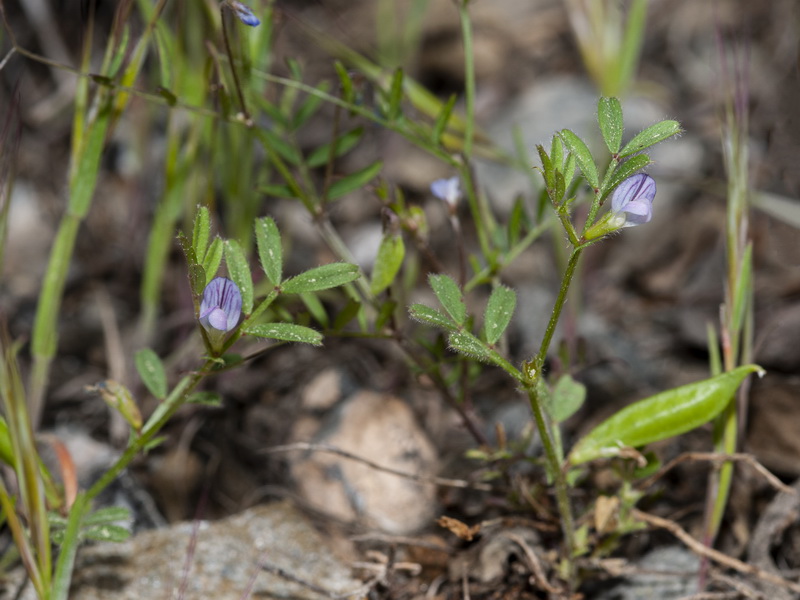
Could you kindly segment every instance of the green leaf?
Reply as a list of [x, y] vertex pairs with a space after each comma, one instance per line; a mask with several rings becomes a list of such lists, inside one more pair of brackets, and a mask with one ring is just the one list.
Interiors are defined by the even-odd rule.
[[6, 420], [0, 414], [0, 459], [8, 465], [14, 467], [16, 462], [14, 456], [11, 439]]
[[493, 356], [490, 350], [485, 343], [472, 334], [466, 331], [457, 331], [450, 334], [448, 340], [449, 344], [453, 350], [474, 359], [486, 362], [493, 361]]
[[334, 200], [362, 187], [378, 175], [381, 170], [383, 165], [382, 161], [376, 161], [376, 162], [356, 172], [346, 176], [332, 183], [328, 191], [328, 199]]
[[747, 313], [747, 308], [751, 302], [753, 290], [752, 283], [752, 241], [747, 243], [739, 266], [739, 270], [735, 281], [734, 296], [732, 300], [731, 314], [733, 331], [742, 331]]
[[550, 158], [541, 144], [536, 146], [542, 164], [543, 174], [548, 192], [555, 191], [555, 170]]
[[179, 231], [177, 235], [177, 239], [180, 246], [189, 265], [195, 264], [199, 262], [195, 254], [194, 249], [190, 240], [186, 237], [184, 233]]
[[739, 385], [752, 372], [763, 372], [758, 365], [746, 365], [714, 377], [660, 393], [627, 406], [607, 419], [592, 430], [574, 446], [568, 458], [570, 463], [575, 465], [599, 458], [618, 456], [625, 447], [639, 447], [687, 432], [713, 419], [723, 411], [732, 400]]
[[412, 319], [447, 330], [453, 330], [457, 329], [457, 325], [452, 322], [445, 314], [435, 309], [422, 304], [414, 304], [409, 307], [409, 313]]
[[586, 388], [582, 383], [575, 381], [570, 375], [562, 375], [554, 387], [551, 394], [549, 412], [556, 423], [560, 423], [564, 421], [574, 414], [584, 403], [586, 396]]
[[362, 304], [355, 300], [350, 299], [343, 309], [335, 317], [333, 324], [333, 332], [341, 332], [347, 324], [354, 319], [362, 308]]
[[638, 154], [621, 163], [613, 173], [604, 181], [602, 198], [605, 198], [623, 181], [649, 165], [653, 162], [647, 154]]
[[131, 511], [127, 508], [119, 506], [101, 507], [86, 517], [83, 522], [87, 525], [97, 525], [126, 521], [132, 518]]
[[131, 532], [123, 526], [111, 524], [105, 524], [101, 525], [95, 525], [87, 527], [81, 532], [81, 538], [88, 539], [95, 541], [106, 541], [118, 543], [123, 542], [130, 538]]
[[269, 281], [274, 287], [281, 283], [283, 262], [282, 255], [282, 243], [280, 233], [274, 220], [269, 217], [263, 217], [256, 220], [255, 225], [255, 234], [259, 258], [261, 266]]
[[189, 280], [192, 293], [195, 297], [202, 296], [202, 295], [207, 284], [206, 274], [204, 268], [198, 264], [193, 264], [189, 266]]
[[457, 325], [463, 326], [466, 321], [466, 307], [464, 303], [462, 293], [459, 287], [451, 277], [443, 275], [429, 275], [429, 282], [434, 292], [442, 305]]
[[623, 131], [623, 118], [621, 105], [617, 98], [601, 97], [598, 103], [598, 122], [604, 140], [609, 150], [613, 154], [619, 153]]
[[574, 156], [581, 171], [589, 184], [595, 189], [599, 188], [599, 178], [596, 166], [590, 151], [584, 141], [571, 131], [566, 128], [559, 133], [570, 154]]
[[168, 391], [166, 372], [163, 363], [156, 353], [151, 348], [143, 348], [135, 353], [134, 360], [137, 371], [142, 381], [153, 396], [159, 399], [165, 399]]
[[350, 263], [332, 263], [311, 269], [285, 281], [281, 287], [283, 293], [294, 294], [319, 291], [336, 287], [351, 282], [358, 278], [360, 274], [358, 266]]
[[522, 236], [523, 225], [530, 226], [525, 210], [525, 202], [520, 195], [515, 201], [510, 214], [507, 228], [508, 234], [509, 246], [514, 247], [519, 241]]
[[452, 94], [446, 103], [444, 104], [439, 112], [431, 133], [431, 139], [434, 144], [440, 144], [442, 135], [447, 127], [450, 120], [457, 97], [457, 94]]
[[278, 198], [295, 198], [296, 194], [288, 185], [282, 184], [263, 184], [258, 187], [258, 191], [262, 194]]
[[269, 323], [252, 325], [245, 329], [245, 333], [258, 337], [294, 342], [306, 343], [314, 345], [321, 345], [323, 337], [321, 333], [313, 329], [299, 325], [290, 323]]
[[394, 121], [401, 115], [401, 103], [403, 95], [403, 82], [404, 76], [402, 68], [398, 68], [394, 71], [388, 98], [389, 104], [387, 114], [387, 119], [390, 121]]
[[242, 310], [245, 315], [249, 315], [253, 311], [254, 293], [252, 278], [247, 259], [239, 243], [235, 240], [227, 240], [225, 243], [225, 259], [231, 279], [238, 287], [242, 298]]
[[262, 142], [266, 144], [285, 160], [294, 166], [299, 166], [302, 162], [302, 158], [296, 148], [284, 140], [268, 128], [262, 128], [258, 130], [262, 137]]
[[387, 299], [381, 303], [375, 322], [375, 330], [380, 332], [384, 328], [393, 316], [397, 307], [397, 302]]
[[192, 246], [198, 262], [202, 262], [206, 252], [210, 235], [210, 217], [208, 209], [204, 206], [200, 206], [197, 210], [194, 223], [193, 229]]
[[565, 184], [568, 188], [570, 186], [575, 176], [576, 166], [576, 160], [574, 155], [569, 154], [565, 162], [564, 172], [564, 176]]
[[373, 272], [370, 288], [373, 295], [377, 295], [387, 288], [394, 280], [402, 264], [405, 254], [405, 248], [402, 236], [397, 234], [387, 233], [382, 240], [378, 250]]
[[493, 289], [486, 307], [484, 318], [484, 328], [487, 341], [490, 345], [494, 345], [500, 338], [509, 324], [513, 315], [516, 304], [516, 293], [512, 289], [499, 285]]
[[206, 275], [206, 284], [215, 277], [221, 263], [223, 254], [223, 243], [219, 236], [215, 237], [210, 246], [202, 263], [203, 268]]
[[665, 120], [651, 126], [642, 131], [634, 137], [631, 141], [627, 143], [619, 153], [620, 157], [625, 157], [643, 150], [682, 132], [681, 126], [677, 121], [671, 120]]
[[329, 160], [337, 158], [345, 154], [354, 148], [363, 136], [364, 131], [364, 127], [358, 127], [345, 133], [337, 138], [333, 143], [330, 142], [318, 147], [310, 153], [307, 159], [307, 163], [309, 167], [318, 167], [327, 164]]
[[317, 295], [312, 293], [304, 293], [299, 296], [311, 315], [315, 320], [325, 328], [328, 328], [329, 322], [327, 311]]
[[[292, 129], [298, 129], [301, 127], [317, 112], [324, 98], [317, 94], [309, 94], [305, 99], [295, 114], [292, 120]], [[323, 81], [317, 89], [326, 94], [330, 86], [327, 81]]]
[[564, 162], [563, 143], [559, 135], [554, 135], [551, 142], [551, 147], [550, 158], [555, 169], [560, 171], [563, 170]]
[[195, 392], [189, 395], [186, 402], [193, 404], [197, 404], [206, 406], [219, 407], [223, 406], [223, 398], [219, 393], [210, 391], [202, 391], [198, 392]]
[[355, 96], [353, 82], [351, 77], [345, 66], [338, 60], [335, 60], [334, 66], [340, 81], [342, 93], [342, 99], [349, 103], [353, 103]]

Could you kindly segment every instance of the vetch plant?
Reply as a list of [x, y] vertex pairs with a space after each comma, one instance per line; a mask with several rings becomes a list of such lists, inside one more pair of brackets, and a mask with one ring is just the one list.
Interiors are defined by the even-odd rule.
[[[510, 363], [498, 350], [496, 344], [509, 323], [516, 304], [516, 293], [500, 284], [494, 287], [483, 316], [483, 331], [473, 333], [474, 321], [467, 313], [462, 289], [447, 275], [431, 275], [429, 282], [444, 311], [420, 304], [410, 306], [410, 314], [415, 320], [446, 330], [451, 349], [476, 360], [499, 366], [515, 380], [528, 397], [537, 429], [542, 440], [548, 477], [554, 484], [564, 541], [561, 572], [571, 589], [577, 585], [574, 557], [588, 551], [586, 526], [576, 531], [570, 488], [577, 466], [601, 458], [631, 458], [644, 460], [638, 449], [653, 442], [684, 433], [712, 420], [724, 410], [731, 396], [749, 374], [761, 370], [756, 365], [748, 365], [709, 379], [661, 393], [636, 403], [615, 414], [576, 443], [566, 455], [558, 425], [577, 411], [586, 396], [582, 387], [567, 376], [549, 382], [544, 372], [549, 349], [579, 260], [586, 248], [601, 241], [607, 234], [629, 227], [646, 224], [651, 220], [656, 188], [655, 179], [641, 171], [651, 163], [644, 150], [681, 132], [680, 124], [671, 120], [657, 123], [639, 133], [623, 146], [622, 107], [616, 98], [601, 98], [598, 105], [598, 123], [610, 155], [604, 171], [584, 141], [570, 130], [563, 130], [553, 137], [549, 152], [542, 146], [537, 146], [547, 195], [572, 247], [571, 252], [556, 301], [537, 354], [518, 367]], [[578, 173], [589, 188], [589, 211], [582, 228], [573, 221], [573, 207], [584, 200], [574, 182]], [[444, 179], [431, 187], [435, 194], [444, 198], [454, 195], [454, 184]], [[610, 195], [612, 208], [603, 216], [597, 216]], [[624, 498], [629, 508], [639, 496], [628, 493]], [[634, 527], [627, 523], [620, 531], [629, 530]]]
[[[385, 69], [319, 32], [311, 36], [336, 57], [334, 81], [306, 83], [300, 60], [287, 59], [287, 73], [271, 74], [272, 2], [259, 3], [259, 16], [238, 0], [220, 0], [221, 19], [201, 36], [193, 34], [211, 21], [201, 10], [187, 10], [181, 27], [161, 27], [162, 1], [136, 4], [149, 26], [137, 42], [121, 29], [112, 36], [100, 71], [90, 75], [88, 46], [78, 85], [67, 210], [54, 245], [38, 309], [32, 344], [33, 368], [28, 398], [34, 422], [45, 391], [50, 361], [56, 352], [57, 317], [77, 230], [90, 208], [103, 148], [133, 93], [165, 111], [166, 144], [162, 189], [152, 222], [142, 285], [140, 337], [134, 360], [142, 385], [157, 407], [150, 416], [139, 411], [140, 402], [125, 385], [109, 379], [93, 388], [130, 425], [130, 438], [119, 459], [92, 487], [61, 503], [48, 476], [40, 473], [45, 497], [36, 477], [26, 479], [29, 533], [19, 515], [8, 519], [41, 598], [66, 599], [77, 546], [98, 524], [107, 525], [110, 513], [90, 513], [91, 503], [133, 459], [156, 445], [167, 422], [187, 403], [222, 403], [214, 392], [198, 391], [206, 378], [241, 365], [288, 341], [320, 345], [325, 334], [396, 341], [414, 371], [426, 375], [488, 455], [491, 445], [479, 422], [471, 418], [470, 389], [482, 362], [502, 368], [528, 400], [545, 455], [524, 457], [544, 464], [548, 484], [553, 486], [563, 534], [561, 574], [572, 589], [579, 585], [575, 557], [590, 551], [602, 554], [570, 493], [593, 460], [611, 460], [628, 477], [618, 498], [630, 508], [640, 496], [631, 492], [633, 468], [645, 462], [644, 446], [730, 415], [730, 399], [747, 375], [758, 370], [733, 341], [726, 354], [726, 373], [638, 401], [607, 419], [579, 440], [562, 439], [561, 425], [583, 405], [587, 389], [551, 363], [550, 350], [582, 253], [615, 232], [651, 222], [657, 182], [643, 171], [651, 164], [647, 149], [680, 133], [680, 123], [665, 119], [624, 142], [622, 107], [615, 97], [600, 97], [597, 109], [598, 125], [607, 150], [594, 154], [585, 141], [566, 128], [537, 149], [544, 189], [535, 215], [528, 215], [527, 198], [518, 198], [506, 223], [497, 223], [486, 192], [475, 182], [472, 158], [479, 156], [530, 167], [524, 147], [514, 160], [492, 146], [475, 122], [476, 83], [468, 0], [456, 2], [465, 50], [464, 116], [457, 114], [457, 95], [441, 100], [398, 68]], [[459, 253], [459, 274], [452, 278], [429, 244], [425, 207], [383, 177], [383, 157], [376, 156], [352, 172], [342, 172], [342, 159], [378, 128], [403, 137], [458, 175], [431, 183], [430, 192], [446, 204]], [[571, 249], [555, 302], [536, 354], [517, 364], [507, 356], [506, 332], [518, 307], [516, 292], [504, 282], [504, 268], [558, 223]], [[161, 286], [178, 222], [190, 223], [194, 211], [192, 232], [178, 235], [186, 260], [197, 336], [203, 340], [192, 369], [173, 375], [151, 346], [162, 301]], [[330, 216], [338, 199], [359, 190], [380, 203], [385, 228], [370, 280], [362, 276]], [[288, 277], [284, 271], [284, 246], [276, 222], [263, 212], [288, 200], [302, 205], [336, 261]], [[631, 81], [643, 30], [646, 0], [633, 0], [622, 46], [601, 48], [584, 35], [581, 46], [602, 59], [593, 73], [605, 90], [620, 93]], [[0, 394], [15, 401], [6, 411], [15, 447], [9, 452], [0, 418], [0, 460], [31, 474], [37, 466], [34, 440], [17, 407], [25, 403], [11, 353], [6, 352], [6, 371], [0, 370]], [[443, 331], [433, 342], [404, 319], [405, 300], [415, 288], [423, 264], [439, 307], [412, 304], [408, 310], [413, 319]], [[749, 245], [728, 285], [741, 299], [751, 280]], [[620, 29], [597, 27], [615, 23], [614, 13], [595, 12], [595, 40], [614, 40]], [[480, 314], [470, 314], [465, 295], [481, 286], [489, 296]], [[331, 125], [318, 147], [307, 148], [303, 128]], [[742, 329], [742, 300], [732, 302], [728, 317]], [[225, 231], [213, 235], [210, 215], [219, 208]], [[66, 511], [47, 528], [45, 507]], [[150, 63], [161, 67], [153, 79], [136, 77]], [[330, 290], [342, 286], [347, 302], [342, 310]], [[14, 511], [9, 493], [0, 493], [6, 514]], [[591, 3], [574, 1], [568, 6], [575, 15]], [[49, 553], [51, 541], [61, 545], [54, 566]], [[630, 531], [637, 524], [621, 522], [614, 534]], [[157, 90], [135, 88], [155, 79]], [[159, 50], [145, 59], [150, 44]], [[319, 113], [333, 106], [332, 118]]]

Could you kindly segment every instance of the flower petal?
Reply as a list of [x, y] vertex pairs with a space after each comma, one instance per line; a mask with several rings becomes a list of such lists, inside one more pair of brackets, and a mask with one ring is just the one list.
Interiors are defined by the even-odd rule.
[[643, 173], [639, 173], [624, 180], [615, 190], [612, 197], [612, 212], [626, 211], [626, 206], [632, 202], [638, 200], [645, 200], [652, 203], [656, 193], [656, 185], [654, 179], [648, 175]]
[[235, 0], [231, 0], [230, 5], [238, 19], [243, 23], [254, 28], [260, 24], [260, 20], [256, 17], [250, 8], [244, 4]]
[[214, 308], [208, 315], [208, 324], [215, 329], [222, 331], [228, 331], [227, 322], [227, 314], [222, 309], [218, 308]]
[[216, 277], [206, 286], [201, 303], [199, 317], [202, 324], [207, 330], [209, 326], [216, 330], [226, 332], [235, 328], [241, 316], [242, 300], [241, 294], [237, 286], [232, 280], [221, 277]]
[[458, 177], [451, 177], [453, 178], [435, 180], [435, 181], [431, 183], [430, 188], [433, 195], [453, 206], [456, 204], [461, 197], [460, 182]]

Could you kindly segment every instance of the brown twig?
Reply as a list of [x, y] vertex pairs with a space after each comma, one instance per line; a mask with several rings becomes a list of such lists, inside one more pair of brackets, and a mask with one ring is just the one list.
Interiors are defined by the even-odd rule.
[[559, 587], [555, 587], [549, 583], [539, 560], [535, 553], [521, 536], [511, 532], [506, 532], [501, 535], [506, 537], [518, 545], [523, 552], [526, 558], [533, 577], [540, 588], [550, 594], [559, 596], [566, 591]]
[[732, 454], [708, 452], [691, 452], [680, 455], [668, 463], [652, 476], [639, 484], [639, 489], [645, 489], [649, 487], [669, 471], [682, 462], [691, 461], [708, 461], [716, 463], [720, 463], [730, 461], [746, 463], [751, 466], [754, 470], [765, 478], [770, 485], [780, 491], [794, 495], [798, 494], [798, 491], [780, 481], [779, 479], [756, 460], [752, 455], [744, 453], [738, 453]]
[[634, 518], [644, 522], [651, 526], [667, 530], [680, 540], [690, 550], [696, 554], [742, 573], [750, 575], [767, 582], [783, 587], [800, 595], [800, 584], [793, 582], [755, 566], [751, 565], [706, 546], [692, 536], [674, 521], [649, 514], [634, 508], [631, 514]]
[[366, 465], [373, 469], [422, 483], [426, 483], [444, 487], [450, 487], [483, 491], [492, 491], [492, 487], [488, 484], [476, 483], [460, 480], [437, 477], [428, 477], [413, 474], [383, 466], [364, 458], [330, 445], [301, 442], [277, 446], [263, 450], [264, 453], [274, 453], [304, 450], [305, 451], [320, 452], [337, 455]]

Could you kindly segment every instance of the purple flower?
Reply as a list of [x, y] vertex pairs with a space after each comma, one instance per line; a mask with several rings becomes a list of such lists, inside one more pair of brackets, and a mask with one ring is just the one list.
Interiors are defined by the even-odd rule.
[[430, 187], [432, 194], [448, 204], [451, 210], [454, 210], [458, 202], [462, 196], [460, 189], [459, 177], [452, 177], [448, 179], [440, 179], [433, 182]]
[[619, 227], [628, 227], [648, 223], [652, 217], [652, 205], [656, 192], [656, 184], [653, 178], [643, 173], [639, 173], [624, 180], [613, 192], [611, 207], [611, 211], [614, 215], [615, 224]]
[[250, 8], [237, 0], [229, 0], [228, 4], [240, 21], [249, 26], [254, 27], [258, 26], [260, 24], [260, 20], [256, 17]]
[[236, 327], [240, 319], [242, 304], [241, 294], [237, 286], [232, 280], [222, 277], [216, 277], [206, 286], [201, 303], [199, 319], [202, 326], [211, 334], [227, 333]]

